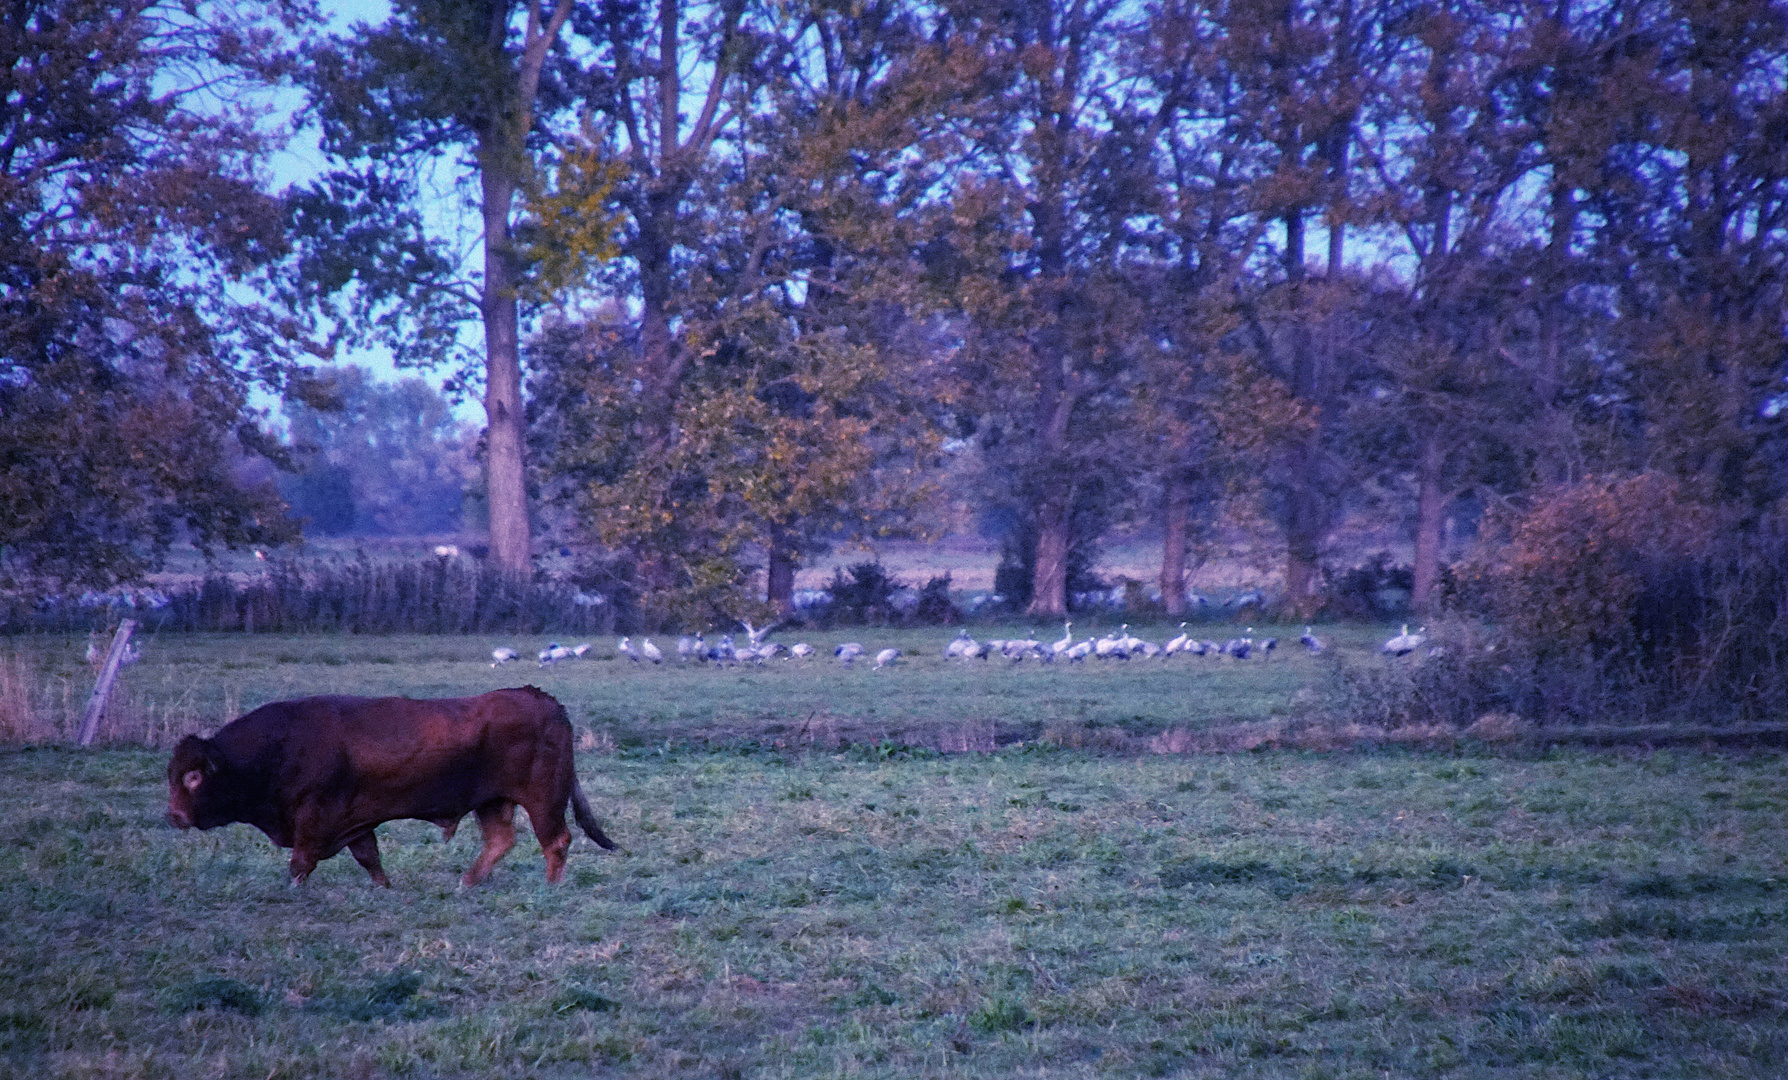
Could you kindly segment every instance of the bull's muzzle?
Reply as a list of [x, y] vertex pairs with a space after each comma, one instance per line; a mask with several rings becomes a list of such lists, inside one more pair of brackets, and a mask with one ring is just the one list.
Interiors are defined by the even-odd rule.
[[170, 807], [166, 814], [166, 820], [172, 826], [178, 829], [189, 829], [193, 827], [193, 823], [189, 815], [182, 811]]

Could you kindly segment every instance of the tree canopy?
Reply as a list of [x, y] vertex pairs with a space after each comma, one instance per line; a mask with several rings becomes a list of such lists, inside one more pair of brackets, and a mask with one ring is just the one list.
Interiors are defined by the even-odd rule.
[[0, 584], [101, 585], [142, 576], [178, 540], [211, 547], [284, 541], [298, 535], [275, 490], [244, 466], [278, 451], [248, 403], [251, 387], [303, 392], [291, 375], [306, 342], [298, 324], [268, 303], [277, 290], [270, 274], [289, 247], [283, 210], [259, 174], [277, 131], [246, 101], [285, 71], [284, 24], [305, 16], [301, 5], [256, 7], [133, 0], [21, 0], [0, 16], [0, 381]]
[[[342, 341], [385, 339], [403, 363], [449, 361], [461, 388], [484, 382], [493, 555], [509, 571], [529, 566], [529, 498], [641, 602], [641, 618], [698, 622], [757, 603], [786, 608], [795, 569], [839, 536], [918, 532], [943, 459], [966, 501], [1004, 525], [1031, 613], [1058, 614], [1076, 601], [1070, 577], [1114, 526], [1154, 526], [1169, 540], [1158, 578], [1165, 610], [1183, 608], [1188, 559], [1228, 521], [1253, 537], [1288, 609], [1307, 614], [1324, 604], [1342, 525], [1368, 517], [1412, 551], [1416, 607], [1439, 596], [1448, 545], [1491, 505], [1515, 506], [1562, 485], [1657, 471], [1741, 531], [1765, 529], [1788, 497], [1788, 13], [1769, 0], [1407, 4], [1390, 0], [1169, 0], [1162, 3], [675, 0], [516, 0], [472, 6], [400, 0], [386, 22], [310, 39], [297, 66], [277, 45], [275, 4], [255, 17], [70, 0], [17, 7], [7, 169], [4, 402], [9, 566], [75, 575], [84, 560], [134, 574], [176, 534], [211, 543], [284, 534], [276, 500], [236, 483], [238, 460], [272, 451], [243, 404], [255, 383], [307, 393], [289, 374], [312, 325]], [[255, 172], [268, 130], [215, 87], [300, 74], [331, 164], [314, 183], [276, 199]], [[202, 452], [132, 457], [143, 427], [171, 429]], [[464, 235], [440, 232], [429, 192], [444, 180], [466, 211]], [[44, 436], [80, 424], [97, 432], [77, 444]], [[483, 326], [481, 349], [460, 339], [467, 318]]]

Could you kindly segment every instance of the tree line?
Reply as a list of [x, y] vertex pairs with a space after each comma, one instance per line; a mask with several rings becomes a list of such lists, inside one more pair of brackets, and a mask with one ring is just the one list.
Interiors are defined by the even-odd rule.
[[[1764, 0], [1532, 0], [1414, 4], [1400, 0], [1019, 0], [1015, 2], [576, 0], [398, 0], [387, 22], [330, 31], [310, 3], [192, 5], [129, 0], [26, 0], [3, 15], [9, 84], [0, 123], [0, 261], [0, 559], [8, 584], [140, 577], [177, 538], [206, 545], [274, 542], [296, 534], [288, 508], [244, 461], [292, 456], [247, 404], [256, 385], [326, 410], [335, 391], [313, 362], [341, 347], [379, 343], [485, 401], [483, 458], [493, 564], [528, 570], [532, 514], [567, 521], [592, 552], [592, 580], [681, 622], [749, 608], [762, 570], [771, 607], [790, 604], [795, 570], [837, 535], [905, 529], [946, 468], [972, 467], [981, 508], [1009, 522], [1030, 614], [1062, 614], [1092, 545], [1115, 524], [1149, 521], [1167, 538], [1159, 585], [1168, 613], [1184, 608], [1187, 553], [1224, 513], [1252, 516], [1284, 546], [1284, 607], [1302, 617], [1319, 608], [1327, 545], [1348, 514], [1404, 523], [1414, 546], [1414, 606], [1438, 602], [1445, 518], [1462, 501], [1496, 509], [1517, 553], [1552, 551], [1530, 529], [1593, 485], [1711, 535], [1768, 537], [1781, 527], [1788, 395], [1782, 274], [1788, 243], [1788, 10]], [[252, 94], [295, 87], [329, 164], [316, 179], [274, 191], [264, 170], [279, 133]]]

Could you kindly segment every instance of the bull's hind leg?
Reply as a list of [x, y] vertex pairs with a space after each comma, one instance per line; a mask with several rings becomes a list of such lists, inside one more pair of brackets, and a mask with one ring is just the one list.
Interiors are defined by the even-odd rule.
[[544, 854], [548, 883], [558, 883], [563, 877], [567, 851], [572, 837], [565, 819], [564, 805], [555, 806], [526, 806], [531, 825]]
[[476, 812], [483, 838], [483, 848], [474, 863], [465, 873], [461, 881], [464, 886], [476, 885], [486, 877], [494, 866], [515, 844], [515, 832], [513, 822], [515, 803], [499, 800], [480, 806]]
[[371, 830], [349, 842], [348, 847], [354, 858], [369, 874], [375, 884], [389, 888], [390, 883], [382, 868], [376, 836]]

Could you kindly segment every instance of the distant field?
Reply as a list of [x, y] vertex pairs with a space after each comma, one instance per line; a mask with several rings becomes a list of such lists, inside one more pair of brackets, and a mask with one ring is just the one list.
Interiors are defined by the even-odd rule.
[[[616, 658], [614, 637], [596, 638], [587, 658], [542, 669], [532, 658], [547, 639], [511, 637], [221, 635], [140, 635], [143, 660], [124, 672], [102, 739], [167, 746], [181, 734], [217, 724], [267, 701], [319, 693], [453, 697], [532, 682], [561, 699], [574, 722], [622, 745], [668, 739], [787, 739], [841, 729], [856, 741], [901, 738], [903, 732], [999, 727], [1002, 732], [1033, 731], [1043, 725], [1119, 729], [1136, 734], [1289, 715], [1308, 707], [1311, 695], [1330, 677], [1328, 667], [1296, 644], [1299, 627], [1256, 627], [1256, 640], [1277, 634], [1282, 644], [1270, 658], [1237, 661], [1221, 656], [1042, 667], [1035, 663], [945, 661], [940, 654], [954, 629], [890, 630], [859, 628], [834, 633], [777, 635], [787, 643], [808, 639], [822, 655], [806, 662], [777, 659], [762, 667], [638, 666]], [[84, 637], [28, 636], [0, 641], [15, 682], [26, 684], [51, 741], [71, 735], [93, 683]], [[1323, 629], [1334, 653], [1381, 664], [1373, 650], [1386, 632], [1373, 626]], [[871, 650], [897, 646], [904, 654], [897, 667], [877, 672], [866, 659], [847, 669], [831, 658], [831, 648], [842, 640], [859, 640]], [[976, 635], [1060, 637], [1060, 627], [976, 626]], [[519, 648], [525, 659], [493, 669], [489, 654], [498, 644]], [[1213, 623], [1194, 628], [1217, 641], [1243, 632], [1243, 626]], [[1177, 626], [1137, 627], [1160, 642], [1177, 632]], [[1075, 625], [1077, 637], [1113, 628]], [[656, 641], [674, 655], [674, 638]]]
[[[246, 826], [182, 835], [162, 824], [164, 755], [145, 751], [0, 751], [0, 1074], [24, 1077], [1095, 1077], [1779, 1077], [1788, 1074], [1788, 802], [1781, 755], [1548, 753], [1540, 758], [1389, 754], [1104, 757], [1034, 750], [937, 757], [879, 747], [832, 753], [630, 751], [579, 757], [583, 782], [625, 855], [575, 842], [566, 885], [546, 886], [536, 845], [525, 838], [483, 887], [457, 889], [475, 829], [444, 846], [434, 829], [402, 822], [381, 829], [393, 890], [376, 889], [346, 856], [328, 861], [302, 890], [284, 884], [284, 856]], [[643, 674], [627, 683], [642, 692], [672, 680]]]

